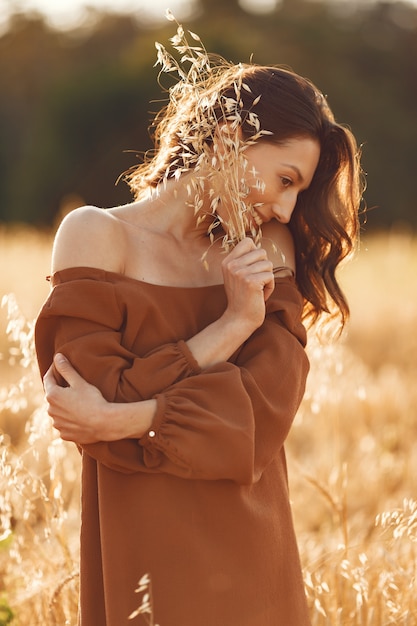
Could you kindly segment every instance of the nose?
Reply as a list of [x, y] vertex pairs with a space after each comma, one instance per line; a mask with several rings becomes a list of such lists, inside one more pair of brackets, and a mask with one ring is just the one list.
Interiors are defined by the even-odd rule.
[[282, 203], [273, 205], [272, 209], [275, 219], [284, 224], [288, 224], [290, 220], [295, 206], [295, 202], [290, 202]]

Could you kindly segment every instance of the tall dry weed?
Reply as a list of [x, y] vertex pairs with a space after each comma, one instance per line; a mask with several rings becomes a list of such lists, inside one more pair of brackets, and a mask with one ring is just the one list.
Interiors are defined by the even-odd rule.
[[[417, 408], [415, 330], [417, 326], [417, 240], [407, 233], [368, 237], [356, 261], [344, 270], [342, 278], [352, 306], [352, 321], [346, 336], [340, 343], [322, 345], [311, 335], [308, 348], [312, 366], [307, 391], [287, 445], [291, 495], [313, 626], [416, 626], [417, 499], [415, 477], [417, 473]], [[4, 299], [1, 343], [3, 377], [0, 383], [0, 624], [56, 626], [76, 625], [78, 578], [79, 484], [79, 460], [76, 448], [59, 440], [44, 411], [41, 386], [34, 358], [32, 336], [33, 320], [21, 311], [18, 297], [9, 296]], [[0, 262], [14, 254], [13, 248], [36, 258], [42, 270], [29, 276], [24, 258], [13, 267], [7, 279], [24, 294], [27, 281], [40, 285], [30, 309], [38, 310], [43, 298], [44, 276], [48, 271], [50, 248], [21, 233], [8, 239], [9, 250], [0, 249]], [[0, 285], [1, 294], [9, 287], [9, 282]]]
[[[78, 452], [58, 438], [45, 411], [42, 388], [35, 356], [33, 338], [34, 321], [22, 311], [14, 293], [5, 293], [3, 288], [11, 285], [21, 294], [27, 310], [37, 311], [47, 292], [44, 279], [48, 272], [51, 238], [41, 234], [36, 238], [33, 231], [22, 231], [7, 233], [3, 231], [0, 235], [3, 244], [0, 250], [0, 263], [10, 271], [2, 277], [0, 364], [1, 377], [0, 392], [0, 626], [10, 623], [25, 626], [40, 626], [74, 624], [77, 609], [79, 497], [79, 465]], [[31, 303], [27, 301], [28, 294], [35, 294]], [[40, 272], [32, 274], [32, 268], [37, 268]]]
[[308, 348], [312, 366], [306, 394], [288, 443], [288, 450], [294, 513], [305, 572], [307, 594], [311, 605], [313, 625], [374, 626], [393, 624], [413, 626], [417, 624], [416, 531], [417, 420], [417, 388], [415, 384], [417, 369], [416, 335], [417, 321], [417, 242], [413, 234], [395, 232], [367, 238], [356, 261], [344, 269], [342, 278], [352, 307], [352, 318], [347, 335], [337, 344], [322, 345], [312, 336]]

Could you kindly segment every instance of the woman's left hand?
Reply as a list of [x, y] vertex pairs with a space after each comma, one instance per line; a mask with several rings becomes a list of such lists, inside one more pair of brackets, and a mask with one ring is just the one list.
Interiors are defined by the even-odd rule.
[[[62, 439], [81, 444], [88, 444], [106, 440], [106, 416], [109, 405], [98, 389], [84, 380], [62, 354], [56, 354], [53, 363], [45, 375], [43, 381], [48, 408], [48, 413], [52, 419], [54, 427], [58, 430]], [[65, 387], [59, 386], [54, 374], [54, 369], [64, 378], [69, 386]]]

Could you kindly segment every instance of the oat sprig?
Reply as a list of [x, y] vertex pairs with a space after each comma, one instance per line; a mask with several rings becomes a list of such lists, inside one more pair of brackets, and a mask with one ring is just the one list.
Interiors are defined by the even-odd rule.
[[[157, 58], [155, 65], [161, 67], [157, 81], [161, 83], [163, 73], [174, 77], [174, 84], [168, 89], [169, 103], [155, 118], [155, 127], [159, 126], [157, 137], [157, 152], [153, 158], [148, 179], [157, 179], [162, 186], [170, 179], [179, 179], [183, 174], [191, 173], [187, 181], [188, 204], [194, 211], [198, 224], [207, 219], [210, 242], [214, 243], [218, 226], [223, 226], [222, 246], [227, 251], [249, 234], [259, 244], [262, 230], [255, 220], [255, 207], [247, 201], [251, 188], [263, 190], [263, 184], [256, 171], [249, 171], [245, 151], [262, 137], [273, 133], [262, 128], [255, 109], [261, 98], [261, 94], [252, 94], [251, 88], [245, 82], [245, 67], [241, 64], [237, 66], [216, 55], [209, 54], [197, 34], [184, 28], [177, 21], [171, 11], [167, 9], [166, 18], [177, 25], [176, 34], [170, 39], [173, 49], [172, 55], [161, 43], [156, 42]], [[217, 212], [220, 202], [228, 205], [228, 219], [220, 217]], [[250, 138], [244, 139], [241, 130], [243, 122], [253, 128]], [[251, 105], [245, 107], [242, 96], [243, 90], [251, 94]], [[130, 182], [138, 182], [139, 173], [130, 177]]]

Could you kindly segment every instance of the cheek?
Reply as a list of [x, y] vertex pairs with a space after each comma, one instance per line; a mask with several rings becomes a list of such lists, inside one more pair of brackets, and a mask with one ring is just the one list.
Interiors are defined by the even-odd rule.
[[252, 204], [262, 204], [267, 202], [269, 197], [272, 195], [267, 192], [267, 190], [266, 189], [264, 193], [258, 189], [254, 189], [252, 188], [249, 193], [247, 197], [247, 200]]
[[254, 199], [258, 202], [265, 202], [269, 198], [278, 193], [278, 188], [277, 183], [275, 179], [272, 180], [265, 177], [264, 178], [256, 177], [252, 176], [250, 182], [248, 182], [248, 187], [249, 191], [248, 198]]

